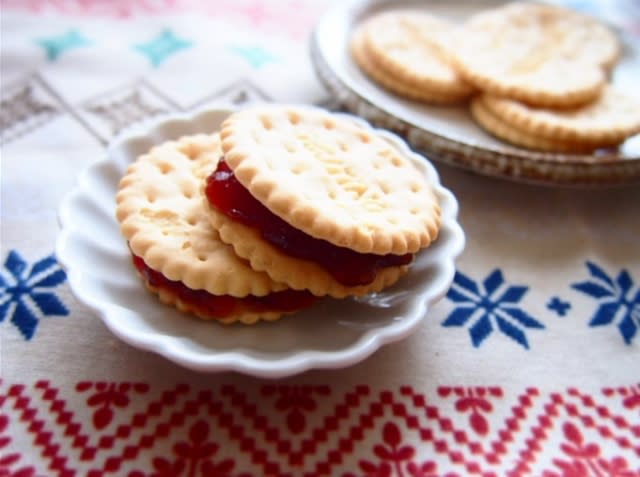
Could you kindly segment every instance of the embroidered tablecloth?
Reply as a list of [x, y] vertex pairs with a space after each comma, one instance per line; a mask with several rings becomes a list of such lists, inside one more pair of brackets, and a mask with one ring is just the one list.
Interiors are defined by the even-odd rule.
[[[83, 168], [102, 157], [111, 138], [127, 126], [148, 117], [225, 102], [276, 101], [329, 105], [334, 104], [315, 76], [308, 54], [308, 34], [329, 3], [309, 0], [131, 1], [67, 0], [2, 0], [1, 136], [2, 158], [0, 309], [0, 475], [5, 476], [369, 476], [640, 476], [640, 188], [572, 189], [532, 186], [488, 178], [438, 165], [442, 181], [457, 196], [467, 241], [452, 287], [410, 338], [384, 347], [359, 364], [340, 370], [311, 371], [282, 380], [263, 380], [234, 373], [196, 373], [118, 341], [93, 312], [75, 300], [55, 256], [58, 205]], [[638, 17], [617, 13], [614, 19], [639, 34]]]

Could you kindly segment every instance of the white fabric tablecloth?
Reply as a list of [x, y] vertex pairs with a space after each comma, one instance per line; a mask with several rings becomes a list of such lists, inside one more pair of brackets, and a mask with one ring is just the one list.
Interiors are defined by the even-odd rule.
[[[328, 3], [318, 1], [146, 1], [2, 1], [1, 139], [2, 143], [0, 313], [0, 476], [244, 476], [248, 475], [417, 476], [473, 475], [552, 476], [640, 476], [640, 188], [574, 189], [533, 186], [493, 179], [437, 165], [443, 183], [456, 194], [467, 240], [450, 293], [433, 308], [413, 336], [383, 348], [363, 362], [341, 370], [314, 371], [271, 382], [232, 373], [206, 374], [185, 370], [156, 355], [130, 347], [113, 336], [94, 313], [73, 298], [54, 253], [58, 229], [56, 215], [61, 199], [73, 186], [81, 170], [103, 156], [107, 143], [124, 127], [151, 116], [230, 102], [273, 101], [331, 104], [331, 100], [316, 78], [308, 56], [308, 34]], [[518, 317], [508, 327], [497, 319], [496, 307], [510, 307]], [[479, 306], [467, 319], [460, 291], [474, 296]], [[640, 32], [639, 19], [625, 18], [631, 29]]]

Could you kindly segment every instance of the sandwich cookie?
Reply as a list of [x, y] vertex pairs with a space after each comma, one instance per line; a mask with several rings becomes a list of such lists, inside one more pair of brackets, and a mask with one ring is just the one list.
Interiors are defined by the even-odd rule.
[[232, 245], [237, 255], [249, 261], [253, 269], [266, 272], [274, 281], [285, 283], [296, 291], [305, 289], [318, 296], [342, 297], [376, 292], [396, 282], [407, 270], [415, 254], [436, 239], [440, 225], [440, 210], [436, 195], [427, 179], [405, 154], [369, 127], [347, 117], [310, 107], [268, 105], [249, 108], [231, 115], [221, 127], [223, 157], [206, 180], [204, 189], [211, 222], [223, 241]]
[[201, 197], [201, 184], [222, 154], [219, 134], [189, 136], [157, 146], [131, 164], [120, 182], [116, 200], [116, 216], [132, 254], [132, 260], [147, 289], [157, 295], [161, 301], [200, 318], [225, 323], [240, 322], [248, 324], [261, 320], [275, 320], [285, 314], [310, 306], [315, 300], [309, 292], [291, 290], [284, 284], [274, 282], [266, 273], [253, 270], [247, 263], [236, 256], [231, 247], [220, 240], [217, 232], [211, 225]]

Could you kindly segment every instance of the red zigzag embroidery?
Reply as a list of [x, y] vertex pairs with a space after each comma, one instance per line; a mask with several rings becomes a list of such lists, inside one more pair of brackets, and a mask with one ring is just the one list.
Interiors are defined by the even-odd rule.
[[[640, 470], [631, 467], [640, 461], [640, 423], [638, 418], [640, 387], [605, 389], [597, 395], [574, 389], [549, 394], [532, 387], [511, 398], [500, 388], [441, 387], [435, 396], [426, 396], [409, 386], [373, 393], [368, 385], [337, 391], [328, 386], [282, 386], [266, 385], [245, 389], [228, 385], [209, 390], [195, 390], [184, 384], [159, 392], [146, 383], [81, 382], [66, 400], [50, 381], [40, 381], [30, 386], [17, 384], [0, 393], [0, 450], [11, 446], [10, 427], [32, 437], [33, 455], [40, 454], [50, 475], [75, 476], [84, 468], [87, 476], [122, 475], [133, 477], [172, 475], [251, 475], [256, 472], [276, 476], [358, 475], [437, 476], [469, 475], [518, 477], [532, 475], [556, 477], [587, 469], [589, 475], [640, 477]], [[0, 475], [17, 475], [21, 453], [14, 452], [0, 458]], [[20, 475], [32, 476], [36, 470], [22, 467]], [[77, 402], [85, 402], [85, 409], [77, 408]]]

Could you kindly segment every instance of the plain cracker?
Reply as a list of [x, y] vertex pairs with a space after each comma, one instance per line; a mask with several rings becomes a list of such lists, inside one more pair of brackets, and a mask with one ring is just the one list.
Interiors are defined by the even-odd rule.
[[491, 110], [487, 108], [479, 98], [474, 98], [471, 103], [470, 108], [471, 113], [476, 122], [486, 130], [498, 138], [515, 145], [531, 149], [548, 152], [567, 153], [588, 153], [600, 147], [606, 147], [606, 144], [593, 144], [582, 142], [575, 142], [555, 140], [539, 136], [525, 130], [519, 129], [497, 117]]
[[570, 10], [555, 6], [530, 3], [517, 3], [482, 12], [471, 17], [457, 32], [452, 50], [454, 61], [461, 75], [478, 88], [493, 95], [510, 97], [533, 105], [567, 107], [586, 103], [596, 98], [604, 86], [606, 79], [604, 68], [612, 66], [618, 58], [620, 48], [616, 37], [604, 26], [594, 19]]
[[256, 199], [289, 224], [311, 236], [360, 253], [397, 254], [415, 253], [436, 238], [440, 224], [440, 209], [436, 195], [427, 179], [406, 156], [389, 142], [369, 128], [349, 118], [311, 107], [266, 106], [248, 108], [232, 115], [222, 124], [221, 135], [225, 159], [239, 181]]
[[460, 101], [469, 97], [475, 90], [464, 81], [450, 63], [443, 47], [447, 42], [447, 37], [453, 29], [452, 23], [420, 11], [394, 10], [375, 15], [364, 22], [356, 31], [362, 35], [362, 47], [370, 61], [379, 70], [378, 74], [406, 87], [420, 91], [424, 91], [433, 96], [438, 95]]
[[611, 86], [607, 86], [597, 100], [586, 105], [570, 109], [562, 109], [534, 108], [522, 103], [507, 99], [486, 95], [481, 97], [484, 106], [504, 122], [522, 130], [529, 131], [534, 135], [558, 141], [581, 142], [606, 145], [617, 144], [640, 131], [640, 103], [637, 99], [617, 90]]
[[403, 82], [393, 75], [383, 69], [375, 61], [368, 53], [364, 41], [364, 32], [360, 30], [354, 33], [350, 44], [351, 54], [356, 63], [366, 75], [376, 83], [391, 92], [404, 98], [437, 105], [448, 105], [463, 102], [468, 98], [468, 94], [458, 95], [454, 94], [450, 95], [444, 93], [440, 91], [437, 92], [415, 86], [414, 84]]

